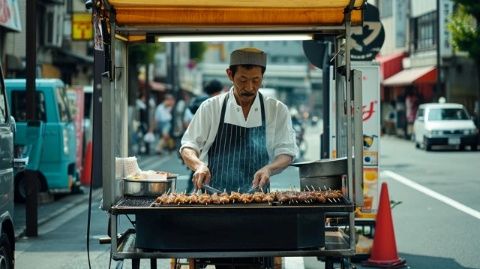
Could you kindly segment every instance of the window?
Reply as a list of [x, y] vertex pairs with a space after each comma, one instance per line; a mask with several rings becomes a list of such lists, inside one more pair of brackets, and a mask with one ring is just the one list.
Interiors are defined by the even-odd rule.
[[421, 117], [422, 119], [424, 116], [424, 109], [418, 109], [416, 116], [417, 119]]
[[435, 10], [431, 12], [423, 15], [416, 18], [412, 19], [411, 27], [412, 31], [412, 37], [411, 39], [413, 43], [413, 48], [416, 52], [416, 50], [430, 50], [436, 48], [437, 38], [437, 28], [438, 26], [436, 22], [437, 18]]
[[[12, 115], [17, 122], [26, 121], [27, 119], [27, 115], [26, 106], [27, 108], [26, 99], [26, 91], [20, 90], [13, 90], [11, 93]], [[45, 98], [42, 92], [35, 92], [35, 96], [37, 107], [37, 117], [36, 119], [41, 121], [46, 122]]]
[[468, 116], [464, 109], [456, 108], [446, 108], [442, 109], [431, 109], [429, 113], [428, 117], [430, 121], [453, 120], [468, 120]]
[[378, 2], [379, 8], [380, 18], [384, 18], [391, 17], [393, 13], [393, 9], [392, 0], [384, 0]]
[[[0, 83], [0, 124], [5, 123], [7, 120], [6, 101], [5, 94], [3, 86], [4, 85]], [[0, 71], [1, 73], [1, 69]]]
[[56, 92], [56, 96], [58, 107], [60, 119], [60, 121], [65, 122], [71, 121], [70, 120], [70, 116], [69, 107], [67, 101], [67, 96], [66, 98], [65, 90], [62, 88], [58, 88], [54, 91]]
[[61, 47], [62, 43], [64, 18], [65, 9], [63, 5], [47, 5], [45, 11], [43, 25], [44, 25], [43, 30], [44, 28], [43, 39], [43, 44], [47, 46]]

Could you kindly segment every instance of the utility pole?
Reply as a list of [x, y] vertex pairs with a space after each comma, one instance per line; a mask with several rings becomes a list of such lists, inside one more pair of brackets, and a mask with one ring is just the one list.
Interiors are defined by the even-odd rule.
[[440, 0], [436, 0], [436, 11], [437, 21], [436, 26], [437, 24], [436, 39], [436, 59], [437, 69], [436, 86], [436, 90], [437, 98], [440, 93], [441, 95], [442, 87], [442, 75], [441, 54], [441, 45], [440, 34], [442, 29], [440, 29], [441, 21], [440, 14], [441, 16], [440, 7]]
[[[28, 0], [26, 3], [26, 91], [27, 113], [28, 128], [35, 128], [40, 126], [37, 121], [36, 114], [37, 109], [36, 104], [36, 98], [35, 94], [36, 88], [35, 82], [36, 76], [36, 27], [37, 25], [36, 0]], [[38, 180], [35, 172], [26, 168], [25, 172], [26, 188], [26, 203], [25, 207], [26, 213], [26, 235], [34, 237], [38, 236]]]

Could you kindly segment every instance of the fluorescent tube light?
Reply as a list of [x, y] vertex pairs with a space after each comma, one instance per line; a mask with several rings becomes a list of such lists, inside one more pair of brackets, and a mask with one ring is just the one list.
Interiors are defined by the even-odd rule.
[[233, 41], [277, 41], [300, 40], [311, 40], [313, 35], [311, 34], [298, 34], [278, 35], [264, 34], [266, 35], [254, 34], [249, 35], [174, 35], [156, 36], [156, 42], [213, 42], [218, 41], [216, 42], [226, 41], [224, 42]]

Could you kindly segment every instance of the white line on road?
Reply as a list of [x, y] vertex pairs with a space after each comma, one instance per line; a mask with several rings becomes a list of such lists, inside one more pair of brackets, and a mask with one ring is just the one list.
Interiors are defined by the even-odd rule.
[[480, 212], [475, 210], [456, 201], [448, 197], [434, 191], [415, 182], [407, 178], [389, 170], [383, 171], [384, 175], [392, 178], [412, 188], [440, 201], [457, 209], [478, 219], [480, 219]]
[[304, 265], [304, 261], [303, 257], [285, 257], [284, 260], [284, 268], [287, 269], [294, 269], [305, 268]]

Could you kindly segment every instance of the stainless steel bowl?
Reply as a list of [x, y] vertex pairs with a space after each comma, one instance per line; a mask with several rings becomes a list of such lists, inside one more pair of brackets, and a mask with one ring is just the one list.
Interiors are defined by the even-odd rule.
[[175, 191], [175, 184], [176, 178], [169, 178], [166, 180], [140, 179], [123, 179], [123, 192], [125, 196], [153, 196], [155, 197], [163, 194], [169, 191], [171, 192]]

